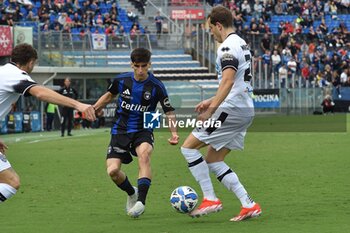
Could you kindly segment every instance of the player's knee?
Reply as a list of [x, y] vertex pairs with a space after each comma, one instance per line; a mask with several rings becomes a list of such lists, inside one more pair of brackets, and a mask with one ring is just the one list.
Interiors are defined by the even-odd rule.
[[140, 153], [142, 154], [138, 155], [139, 164], [142, 165], [146, 165], [150, 164], [150, 156], [146, 153]]
[[211, 164], [215, 163], [216, 162], [220, 162], [218, 161], [217, 161], [211, 157], [206, 156], [205, 159], [205, 160], [208, 165]]
[[181, 148], [190, 148], [189, 142], [188, 144], [186, 139], [181, 146]]
[[119, 174], [120, 168], [118, 167], [108, 167], [107, 170], [107, 174], [113, 179], [117, 179]]
[[12, 176], [11, 177], [8, 182], [8, 184], [17, 190], [20, 188], [20, 179], [18, 175], [16, 174], [15, 174]]

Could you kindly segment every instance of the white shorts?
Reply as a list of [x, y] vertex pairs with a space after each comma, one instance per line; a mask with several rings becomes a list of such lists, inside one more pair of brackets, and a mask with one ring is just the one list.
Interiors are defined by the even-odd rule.
[[5, 155], [0, 152], [0, 172], [5, 170], [11, 167], [11, 165], [9, 161], [7, 159]]
[[225, 109], [218, 109], [211, 118], [215, 120], [221, 120], [221, 127], [215, 128], [216, 127], [200, 128], [196, 128], [191, 132], [197, 139], [203, 142], [212, 146], [217, 151], [223, 148], [226, 148], [230, 150], [243, 150], [244, 146], [244, 140], [246, 133], [247, 129], [251, 124], [253, 120], [254, 116], [240, 116], [229, 114], [230, 111], [225, 111]]

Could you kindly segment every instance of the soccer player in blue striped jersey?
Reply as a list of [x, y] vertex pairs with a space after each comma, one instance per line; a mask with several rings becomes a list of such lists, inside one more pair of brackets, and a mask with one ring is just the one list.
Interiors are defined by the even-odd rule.
[[[151, 183], [151, 171], [150, 160], [154, 142], [153, 133], [153, 129], [149, 128], [144, 128], [144, 112], [154, 112], [159, 101], [169, 121], [175, 122], [174, 110], [169, 101], [168, 95], [163, 83], [148, 71], [151, 65], [151, 52], [143, 48], [137, 48], [131, 52], [131, 66], [134, 72], [125, 73], [118, 76], [112, 82], [107, 91], [94, 105], [97, 113], [100, 114], [102, 109], [117, 96], [117, 101], [116, 118], [111, 130], [111, 138], [107, 153], [107, 173], [115, 184], [122, 190], [128, 194], [126, 208], [127, 214], [132, 217], [138, 217], [144, 212], [145, 208], [146, 197]], [[139, 165], [138, 187], [133, 187], [129, 181], [127, 176], [121, 169], [122, 164], [128, 164], [133, 160], [131, 154], [137, 156]], [[179, 138], [175, 125], [170, 123], [170, 128], [171, 136], [167, 141], [173, 145], [177, 145]]]

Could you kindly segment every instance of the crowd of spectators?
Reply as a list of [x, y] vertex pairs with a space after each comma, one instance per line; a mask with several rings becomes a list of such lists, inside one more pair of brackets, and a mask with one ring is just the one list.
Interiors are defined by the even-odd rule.
[[[133, 35], [145, 32], [140, 26], [138, 22], [138, 15], [130, 9], [124, 10], [118, 8], [118, 0], [89, 0], [85, 1], [79, 0], [56, 0], [22, 1], [16, 0], [0, 1], [0, 25], [8, 25], [13, 26], [15, 22], [26, 21], [32, 21], [39, 22], [40, 28], [44, 33], [48, 32], [79, 33], [82, 37], [88, 32], [106, 33], [108, 35], [123, 35], [128, 32]], [[135, 6], [144, 9], [145, 0], [133, 0]]]
[[[254, 55], [257, 61], [261, 61], [268, 74], [273, 73], [274, 77], [278, 77], [282, 87], [288, 85], [293, 87], [298, 86], [302, 87], [309, 86], [323, 87], [330, 86], [350, 86], [350, 49], [350, 34], [346, 20], [339, 16], [347, 16], [350, 12], [350, 0], [328, 0], [324, 1], [316, 0], [229, 0], [222, 1], [218, 0], [216, 1], [210, 1], [214, 4], [222, 4], [231, 9], [233, 15], [236, 32], [246, 39], [254, 50]], [[293, 16], [291, 21], [284, 21], [280, 20], [277, 34], [272, 33], [270, 27], [273, 23], [272, 20], [276, 17], [286, 15]], [[295, 79], [294, 84], [290, 80], [294, 74], [303, 79]], [[255, 65], [257, 70], [258, 65], [256, 61]]]
[[305, 14], [309, 14], [309, 16], [314, 17], [322, 16], [325, 14], [343, 14], [348, 13], [350, 2], [349, 0], [327, 0], [323, 1], [319, 0], [207, 0], [208, 3], [214, 6], [217, 5], [223, 5], [227, 7], [231, 10], [235, 10], [237, 9], [245, 15], [255, 15], [259, 17], [263, 16], [263, 17], [268, 19], [270, 15], [286, 15]]
[[145, 8], [147, 4], [147, 0], [131, 0], [132, 4], [136, 7], [135, 8], [143, 14], [145, 14]]
[[[302, 81], [292, 84], [299, 86], [324, 86], [335, 85], [350, 86], [350, 60], [349, 53], [350, 44], [349, 19], [347, 23], [342, 16], [349, 16], [350, 0], [216, 0], [206, 1], [212, 5], [223, 4], [232, 11], [236, 32], [246, 39], [254, 50], [254, 56], [260, 59], [265, 66], [278, 77], [284, 86], [285, 68], [287, 72], [287, 79], [296, 74], [302, 77]], [[146, 32], [138, 23], [138, 15], [129, 8], [122, 16], [116, 0], [50, 0], [32, 1], [32, 5], [29, 0], [12, 0], [4, 1], [0, 0], [0, 25], [12, 25], [17, 21], [40, 21], [40, 31], [49, 32], [79, 33], [82, 37], [88, 32], [97, 32], [109, 35], [124, 35], [128, 33], [133, 36]], [[271, 28], [274, 24], [276, 16], [295, 16], [290, 20], [279, 20], [277, 33], [273, 34]], [[145, 8], [147, 0], [132, 0], [135, 7], [141, 11]], [[129, 22], [125, 25], [124, 20]]]

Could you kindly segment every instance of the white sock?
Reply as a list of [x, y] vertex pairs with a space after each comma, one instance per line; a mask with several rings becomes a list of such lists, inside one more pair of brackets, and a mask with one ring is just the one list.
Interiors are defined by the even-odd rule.
[[5, 201], [12, 196], [16, 194], [17, 190], [11, 186], [7, 184], [3, 183], [0, 183], [0, 203]]
[[206, 162], [203, 158], [199, 150], [194, 149], [190, 149], [181, 147], [181, 151], [183, 155], [188, 163], [189, 168], [192, 174], [201, 187], [203, 194], [204, 198], [208, 199], [209, 200], [217, 200], [209, 174], [209, 170], [208, 166]]
[[212, 172], [216, 175], [218, 179], [226, 188], [234, 193], [240, 201], [243, 207], [245, 208], [249, 208], [254, 207], [255, 203], [250, 197], [244, 187], [239, 180], [237, 174], [230, 169], [230, 168], [225, 162], [221, 161], [222, 162], [217, 162], [208, 164], [208, 166], [211, 172]]

